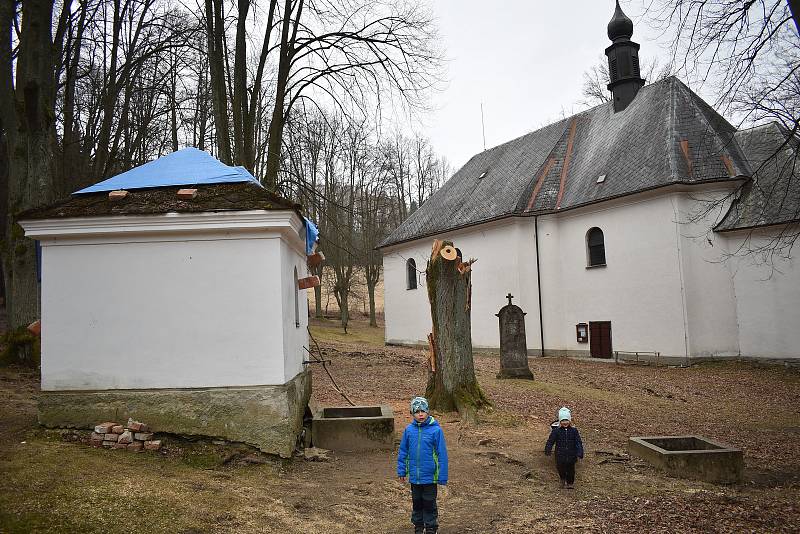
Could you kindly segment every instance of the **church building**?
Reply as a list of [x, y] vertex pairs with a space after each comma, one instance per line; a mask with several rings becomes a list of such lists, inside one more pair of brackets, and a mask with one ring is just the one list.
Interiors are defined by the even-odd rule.
[[475, 348], [499, 348], [497, 313], [510, 293], [526, 314], [527, 347], [531, 354], [613, 357], [614, 352], [657, 352], [666, 362], [728, 357], [800, 359], [800, 263], [787, 247], [775, 254], [775, 244], [800, 231], [800, 186], [794, 163], [798, 141], [776, 122], [738, 131], [675, 76], [648, 85], [641, 79], [637, 44], [631, 40], [634, 26], [618, 5], [607, 30], [611, 44], [607, 50], [612, 100], [473, 156], [456, 174], [380, 244], [384, 257], [386, 343], [424, 346], [431, 324], [424, 272], [434, 238], [452, 240], [466, 259], [477, 258], [472, 270], [472, 335]]

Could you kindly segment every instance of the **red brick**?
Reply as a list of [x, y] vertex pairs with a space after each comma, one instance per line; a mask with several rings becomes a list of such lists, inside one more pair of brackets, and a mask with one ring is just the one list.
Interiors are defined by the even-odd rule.
[[193, 188], [188, 188], [184, 189], [179, 189], [177, 193], [177, 198], [184, 200], [189, 200], [194, 199], [197, 193], [197, 189]]
[[116, 200], [120, 200], [126, 197], [128, 193], [128, 191], [124, 190], [116, 190], [114, 191], [110, 191], [108, 194], [108, 199], [113, 201]]
[[108, 433], [103, 436], [106, 441], [110, 441], [114, 442], [118, 441], [119, 435], [117, 434], [112, 433]]
[[103, 443], [103, 440], [101, 439], [91, 439], [90, 441], [90, 445], [94, 447], [102, 447]]
[[298, 287], [300, 290], [312, 288], [320, 285], [320, 281], [318, 276], [314, 275], [314, 276], [303, 278], [298, 280]]
[[102, 441], [102, 446], [105, 447], [111, 447], [117, 443], [113, 441]]
[[159, 450], [161, 446], [161, 440], [153, 440], [149, 441], [145, 441], [144, 444], [144, 448], [147, 450]]
[[92, 432], [92, 433], [90, 437], [91, 440], [100, 440], [100, 441], [104, 440], [104, 438], [105, 434], [103, 433]]
[[135, 441], [127, 445], [127, 449], [130, 450], [135, 451], [139, 451], [143, 450], [143, 442], [139, 441]]
[[136, 440], [147, 441], [152, 440], [153, 436], [153, 433], [146, 432], [142, 432], [140, 433], [135, 433], [134, 436]]
[[94, 428], [95, 433], [105, 434], [110, 433], [112, 428], [118, 424], [114, 422], [107, 422], [105, 423], [101, 423]]
[[128, 429], [134, 432], [139, 432], [141, 431], [144, 424], [140, 422], [130, 421], [129, 419], [128, 425]]
[[151, 427], [150, 429], [149, 425], [142, 423], [141, 426], [140, 430], [137, 432], [142, 432], [146, 433], [148, 432], [152, 432]]
[[111, 432], [115, 434], [122, 434], [124, 431], [124, 427], [121, 425], [114, 425], [116, 426], [112, 427]]
[[133, 442], [133, 436], [130, 431], [126, 431], [119, 435], [119, 437], [118, 442], [121, 443], [125, 444], [129, 444]]
[[120, 443], [114, 443], [112, 446], [112, 448], [117, 449], [127, 449], [128, 444]]

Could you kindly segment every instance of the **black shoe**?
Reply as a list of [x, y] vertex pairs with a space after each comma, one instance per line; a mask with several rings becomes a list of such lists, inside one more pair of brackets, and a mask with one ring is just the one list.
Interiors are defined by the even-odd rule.
[[424, 534], [436, 534], [438, 530], [438, 527], [429, 527], [425, 529]]
[[423, 534], [425, 533], [424, 526], [416, 526], [415, 524], [415, 534]]

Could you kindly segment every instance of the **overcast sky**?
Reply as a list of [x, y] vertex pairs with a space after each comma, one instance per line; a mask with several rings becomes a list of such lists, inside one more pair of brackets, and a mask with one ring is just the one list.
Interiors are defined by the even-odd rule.
[[[579, 104], [584, 71], [596, 63], [610, 42], [606, 33], [607, 25], [613, 15], [615, 4], [614, 0], [494, 0], [432, 0], [447, 58], [447, 87], [433, 99], [437, 110], [416, 130], [430, 138], [435, 150], [448, 158], [454, 172], [473, 155], [483, 149], [480, 106], [483, 102], [487, 149], [586, 108]], [[640, 55], [643, 66], [658, 55], [663, 65], [668, 52], [657, 41], [657, 33], [636, 19], [642, 7], [640, 0], [622, 0], [621, 7], [634, 21], [633, 40], [641, 44]]]

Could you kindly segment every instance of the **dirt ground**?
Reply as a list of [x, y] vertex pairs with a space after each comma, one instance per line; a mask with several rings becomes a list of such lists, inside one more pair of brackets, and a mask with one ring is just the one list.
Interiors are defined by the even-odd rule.
[[[456, 413], [434, 414], [442, 422], [450, 455], [450, 482], [439, 498], [441, 533], [614, 532], [800, 532], [800, 374], [797, 370], [733, 363], [698, 366], [687, 369], [627, 366], [587, 360], [531, 358], [535, 381], [496, 380], [497, 356], [476, 354], [478, 380], [494, 403], [494, 409], [483, 414], [478, 425], [463, 424]], [[90, 449], [79, 432], [44, 431], [35, 424], [36, 374], [5, 368], [0, 375], [0, 532], [105, 532], [125, 528], [155, 532], [203, 533], [207, 532], [374, 533], [410, 532], [410, 491], [395, 479], [396, 452], [334, 453], [331, 462], [280, 461], [235, 447], [165, 438], [167, 446], [162, 454]], [[322, 345], [339, 386], [358, 404], [388, 404], [394, 409], [397, 435], [408, 422], [407, 400], [424, 391], [426, 372], [422, 350], [328, 341]], [[628, 436], [692, 433], [729, 443], [745, 450], [745, 479], [740, 485], [720, 486], [668, 477], [625, 453]], [[588, 452], [577, 468], [576, 490], [561, 490], [551, 459], [542, 455], [549, 424], [561, 404], [570, 406]], [[344, 404], [324, 374], [314, 367], [314, 401], [327, 406]]]

